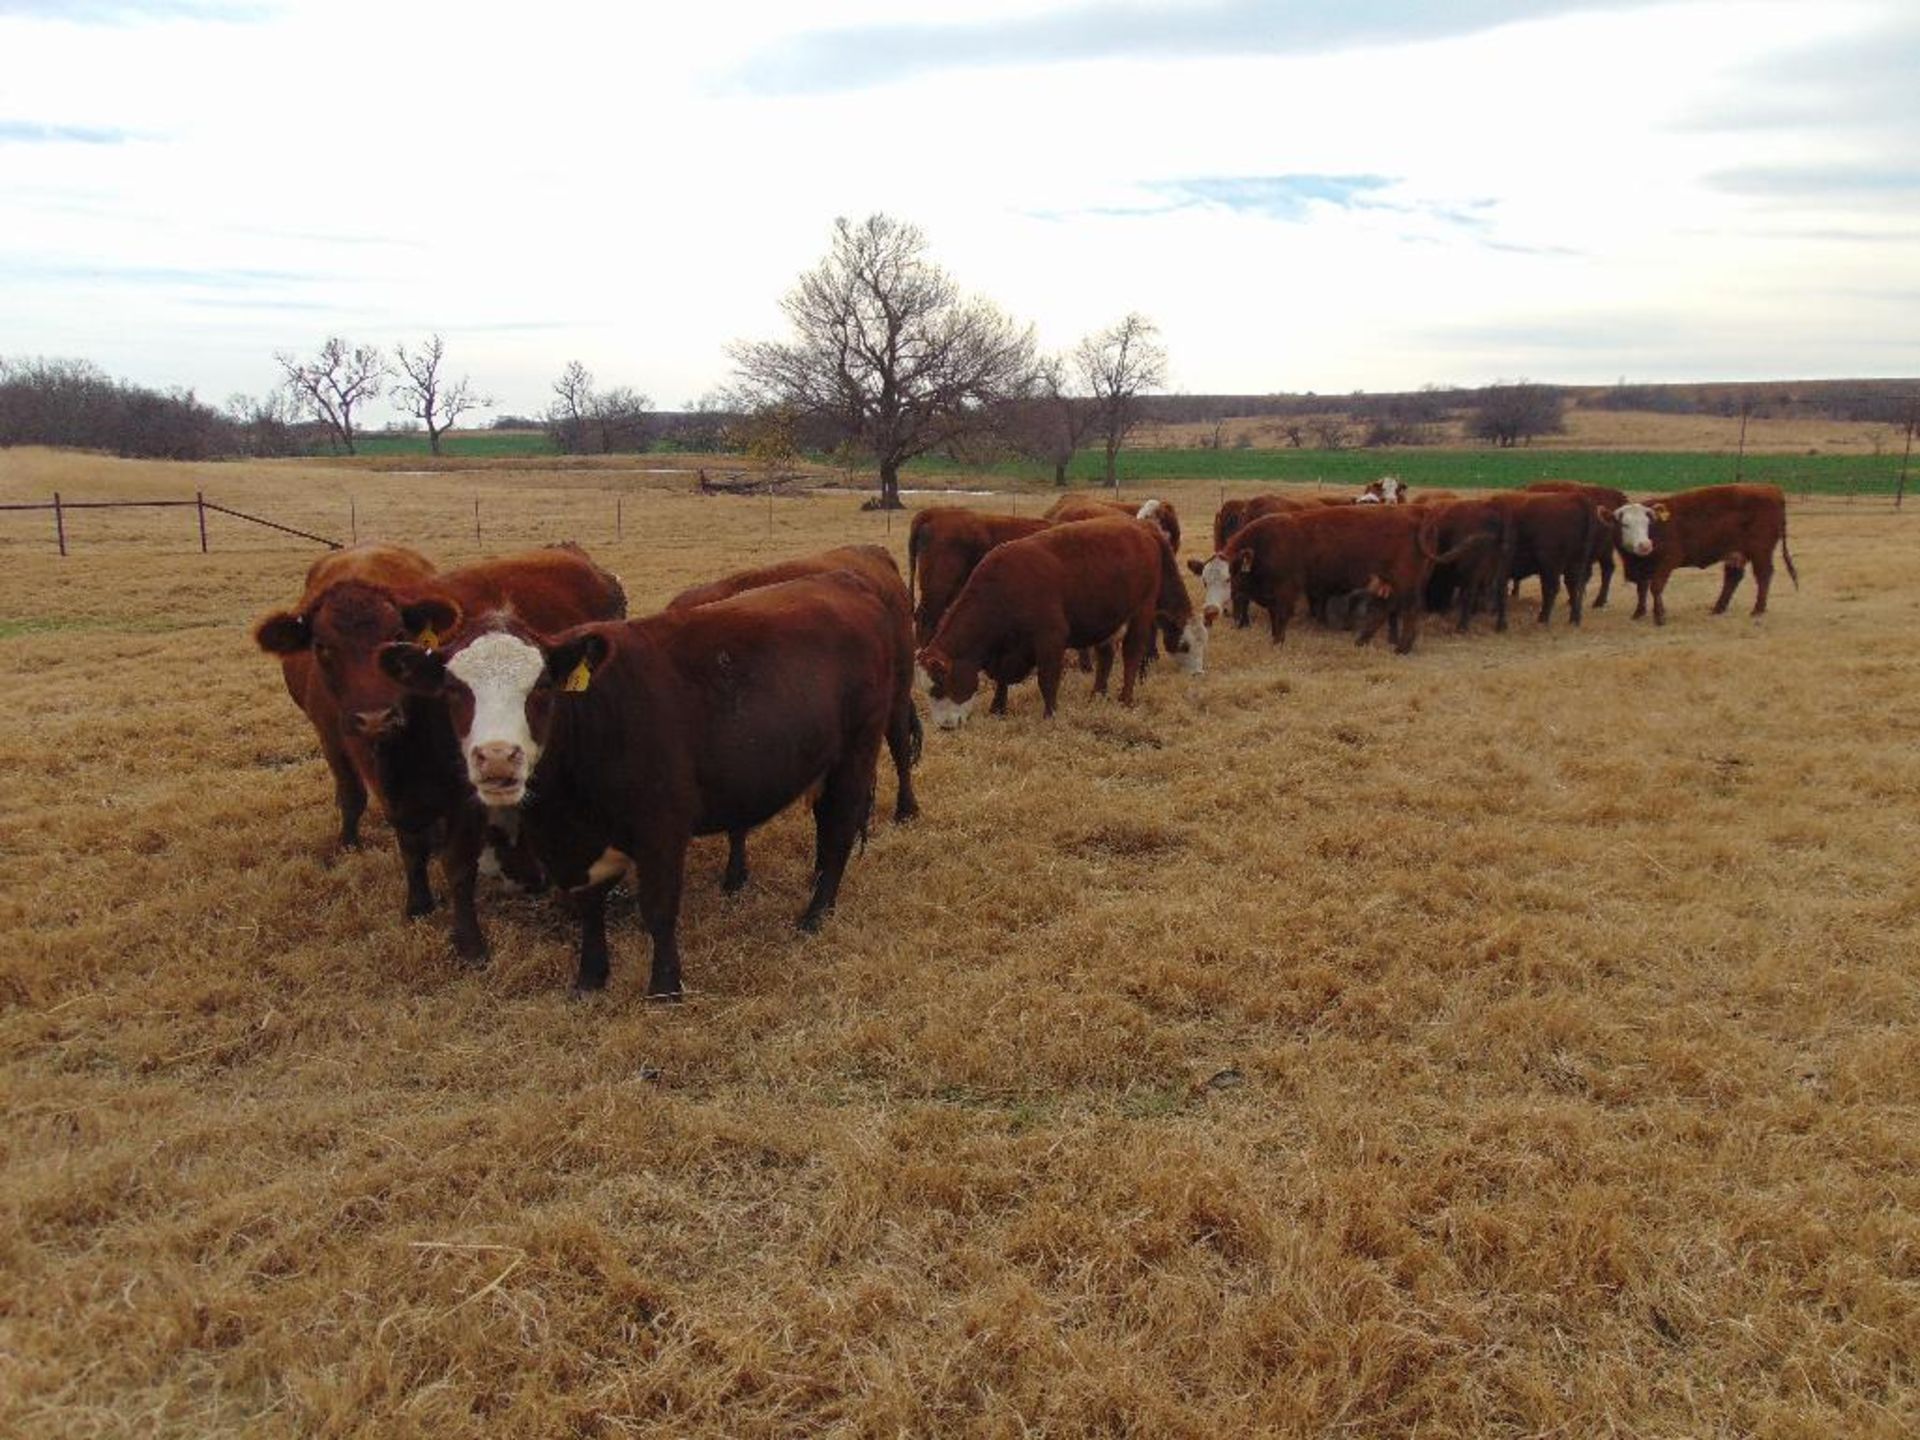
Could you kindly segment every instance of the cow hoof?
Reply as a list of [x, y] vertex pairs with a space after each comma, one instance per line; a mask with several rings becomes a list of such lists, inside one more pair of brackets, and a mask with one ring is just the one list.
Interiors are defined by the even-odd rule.
[[408, 898], [404, 914], [407, 919], [416, 919], [431, 915], [438, 905], [438, 899], [430, 895], [423, 899], [415, 897]]
[[722, 893], [730, 896], [736, 894], [746, 886], [748, 879], [747, 874], [743, 872], [737, 875], [730, 873], [723, 876], [721, 884]]
[[917, 805], [903, 808], [897, 808], [893, 820], [896, 825], [905, 824], [915, 820], [922, 813]]
[[802, 915], [795, 924], [802, 933], [816, 934], [822, 929], [828, 912], [824, 911], [817, 912], [809, 911]]
[[568, 1003], [585, 1003], [595, 1000], [605, 993], [605, 984], [586, 986], [576, 982], [568, 989]]
[[684, 992], [681, 988], [668, 991], [649, 991], [645, 998], [649, 1003], [660, 1004], [671, 1004], [676, 1005], [682, 1003], [684, 999]]

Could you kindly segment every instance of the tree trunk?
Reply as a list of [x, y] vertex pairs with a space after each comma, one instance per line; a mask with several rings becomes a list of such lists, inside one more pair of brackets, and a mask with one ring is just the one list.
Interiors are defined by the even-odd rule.
[[879, 508], [889, 510], [905, 508], [900, 496], [899, 473], [898, 461], [883, 461], [880, 466], [880, 483]]
[[1117, 466], [1118, 443], [1110, 441], [1107, 445], [1105, 451], [1105, 482], [1108, 488], [1117, 492], [1118, 487]]
[[1068, 462], [1064, 460], [1056, 460], [1054, 467], [1054, 485], [1058, 488], [1065, 488], [1067, 484], [1067, 470]]
[[428, 429], [430, 444], [430, 453], [435, 456], [440, 456], [442, 452], [441, 439], [442, 431], [433, 427], [429, 420]]

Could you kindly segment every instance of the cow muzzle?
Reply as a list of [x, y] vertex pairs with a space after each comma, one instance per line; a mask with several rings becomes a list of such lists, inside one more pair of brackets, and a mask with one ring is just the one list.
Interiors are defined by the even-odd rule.
[[363, 710], [350, 712], [347, 718], [347, 726], [353, 737], [365, 739], [378, 739], [400, 730], [404, 724], [404, 713], [400, 705], [394, 705], [378, 710]]
[[944, 730], [955, 730], [966, 721], [973, 707], [974, 700], [957, 703], [948, 698], [931, 698], [930, 706], [932, 717], [937, 727]]
[[474, 786], [483, 802], [490, 806], [510, 806], [518, 803], [524, 794], [526, 774], [526, 755], [522, 746], [506, 742], [490, 742], [473, 747], [469, 757], [469, 769]]

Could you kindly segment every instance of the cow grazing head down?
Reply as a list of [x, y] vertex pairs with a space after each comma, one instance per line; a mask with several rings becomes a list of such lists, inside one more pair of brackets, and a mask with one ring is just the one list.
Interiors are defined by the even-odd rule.
[[1643, 557], [1651, 554], [1656, 544], [1655, 527], [1670, 519], [1671, 512], [1666, 505], [1633, 502], [1609, 511], [1605, 506], [1597, 507], [1601, 522], [1617, 525], [1620, 548], [1626, 553]]
[[481, 800], [491, 808], [519, 806], [549, 737], [557, 695], [586, 689], [593, 672], [605, 662], [611, 649], [605, 636], [591, 632], [548, 644], [506, 629], [486, 632], [445, 655], [412, 644], [394, 643], [381, 647], [380, 667], [410, 693], [445, 696], [470, 782]]
[[1231, 573], [1228, 559], [1223, 553], [1217, 553], [1207, 560], [1189, 559], [1187, 563], [1190, 571], [1200, 579], [1203, 592], [1201, 617], [1205, 627], [1211, 627], [1220, 616], [1226, 612], [1231, 602]]
[[374, 740], [402, 725], [402, 689], [378, 663], [378, 651], [389, 642], [403, 641], [430, 648], [459, 627], [462, 611], [452, 600], [438, 596], [401, 597], [382, 586], [359, 581], [343, 581], [328, 588], [303, 612], [282, 611], [266, 616], [255, 626], [255, 640], [263, 650], [284, 658], [309, 653], [352, 735]]
[[947, 730], [956, 729], [968, 719], [978, 697], [979, 677], [977, 668], [969, 664], [957, 664], [944, 653], [930, 646], [920, 651], [916, 658], [916, 679], [929, 693], [931, 715], [937, 727]]

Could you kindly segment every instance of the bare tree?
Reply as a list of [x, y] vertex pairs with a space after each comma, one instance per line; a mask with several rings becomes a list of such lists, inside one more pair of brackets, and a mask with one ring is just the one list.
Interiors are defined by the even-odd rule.
[[622, 386], [592, 395], [588, 411], [601, 453], [645, 450], [651, 438], [651, 427], [648, 409], [650, 398], [629, 387]]
[[1563, 432], [1565, 428], [1563, 394], [1553, 387], [1521, 380], [1510, 383], [1496, 383], [1483, 390], [1468, 419], [1468, 431], [1475, 438], [1488, 440], [1505, 449], [1530, 440], [1537, 435]]
[[1084, 446], [1100, 415], [1091, 397], [1074, 393], [1067, 363], [1063, 357], [1051, 356], [1041, 359], [1019, 393], [999, 406], [997, 429], [1004, 442], [1016, 453], [1052, 466], [1055, 486], [1065, 487], [1071, 458]]
[[1109, 329], [1081, 340], [1073, 358], [1081, 380], [1094, 399], [1097, 412], [1097, 429], [1104, 442], [1106, 485], [1117, 489], [1117, 454], [1128, 432], [1142, 419], [1139, 397], [1143, 392], [1166, 383], [1167, 355], [1157, 340], [1158, 331], [1153, 322], [1137, 313], [1130, 313]]
[[592, 373], [578, 359], [570, 361], [552, 387], [556, 397], [550, 404], [545, 417], [550, 437], [557, 449], [566, 454], [584, 453], [587, 448], [589, 419], [594, 405], [594, 385]]
[[1340, 450], [1346, 446], [1351, 437], [1351, 424], [1343, 413], [1317, 417], [1307, 422], [1307, 430], [1315, 440], [1318, 448], [1329, 450]]
[[377, 346], [349, 346], [343, 338], [330, 336], [311, 360], [300, 360], [289, 352], [276, 352], [275, 358], [281, 367], [287, 387], [301, 413], [324, 424], [333, 440], [350, 455], [354, 454], [354, 410], [365, 401], [380, 395], [388, 370]]
[[925, 257], [926, 242], [920, 229], [880, 213], [857, 223], [837, 219], [829, 256], [803, 276], [782, 303], [794, 333], [790, 341], [739, 342], [730, 349], [740, 387], [758, 406], [787, 406], [801, 417], [827, 421], [871, 452], [880, 471], [880, 506], [898, 509], [901, 465], [982, 426], [988, 406], [1013, 391], [1031, 368], [1032, 336], [983, 299], [963, 299], [951, 279]]
[[404, 344], [396, 346], [396, 371], [392, 395], [402, 412], [422, 422], [428, 434], [431, 454], [442, 454], [442, 435], [454, 426], [461, 414], [493, 405], [492, 399], [475, 391], [465, 375], [456, 382], [449, 382], [441, 373], [445, 349], [442, 337], [436, 333], [418, 351], [410, 353]]

